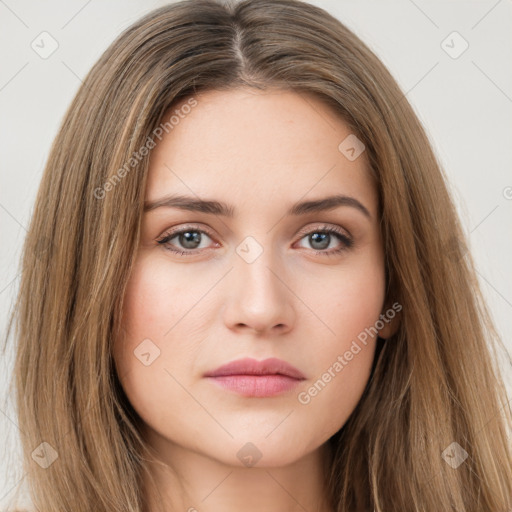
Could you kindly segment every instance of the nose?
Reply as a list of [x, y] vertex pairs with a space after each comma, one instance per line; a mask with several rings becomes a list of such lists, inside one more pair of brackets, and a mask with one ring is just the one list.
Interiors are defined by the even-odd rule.
[[280, 260], [266, 248], [255, 261], [249, 262], [235, 254], [234, 267], [229, 276], [227, 299], [224, 310], [224, 321], [226, 326], [232, 330], [239, 331], [254, 331], [260, 334], [278, 333], [282, 334], [290, 330], [293, 326], [295, 315], [293, 303], [294, 294], [287, 282], [285, 269]]

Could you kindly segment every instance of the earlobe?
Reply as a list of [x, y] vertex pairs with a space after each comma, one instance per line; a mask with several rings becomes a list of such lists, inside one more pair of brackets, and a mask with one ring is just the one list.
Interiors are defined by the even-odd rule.
[[[396, 303], [389, 309], [380, 316], [380, 322], [378, 322], [382, 327], [378, 329], [378, 335], [380, 338], [387, 339], [393, 336], [397, 332], [401, 322], [401, 306], [395, 308]], [[391, 317], [391, 312], [393, 314]]]

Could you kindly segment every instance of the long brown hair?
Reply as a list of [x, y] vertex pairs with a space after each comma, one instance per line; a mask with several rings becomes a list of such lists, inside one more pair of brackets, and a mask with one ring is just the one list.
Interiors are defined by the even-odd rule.
[[[371, 168], [378, 182], [382, 231], [386, 258], [388, 301], [403, 304], [399, 331], [383, 344], [363, 397], [345, 425], [329, 441], [334, 456], [327, 483], [334, 511], [504, 511], [512, 509], [511, 410], [497, 363], [498, 339], [483, 301], [453, 203], [445, 185], [443, 173], [421, 125], [400, 88], [374, 53], [340, 21], [319, 8], [297, 0], [249, 0], [227, 4], [211, 0], [188, 0], [154, 10], [123, 32], [94, 65], [67, 111], [48, 158], [23, 251], [21, 284], [8, 332], [16, 324], [16, 357], [13, 381], [26, 472], [34, 504], [42, 511], [141, 512], [145, 507], [142, 477], [148, 452], [138, 429], [138, 420], [120, 387], [111, 356], [111, 341], [119, 331], [124, 291], [137, 251], [149, 156], [143, 153], [170, 106], [206, 90], [229, 90], [236, 87], [281, 88], [314, 95], [331, 106], [365, 145]], [[446, 461], [456, 453], [468, 455], [457, 468]], [[47, 468], [35, 463], [38, 454]]]

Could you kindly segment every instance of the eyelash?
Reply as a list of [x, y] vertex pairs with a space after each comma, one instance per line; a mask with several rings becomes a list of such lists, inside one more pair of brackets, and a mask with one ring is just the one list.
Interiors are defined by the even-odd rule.
[[[340, 248], [336, 249], [332, 249], [328, 251], [324, 250], [318, 250], [312, 249], [315, 255], [330, 256], [335, 256], [349, 249], [353, 246], [353, 240], [347, 236], [344, 232], [337, 228], [326, 226], [322, 226], [320, 227], [301, 234], [300, 240], [309, 235], [316, 233], [335, 235], [342, 244]], [[192, 256], [198, 254], [197, 250], [192, 249], [184, 251], [172, 249], [169, 241], [179, 235], [188, 232], [195, 232], [205, 234], [213, 239], [213, 236], [207, 231], [195, 228], [192, 226], [173, 231], [173, 232], [164, 234], [160, 239], [156, 240], [158, 244], [162, 245], [165, 249], [181, 256]]]

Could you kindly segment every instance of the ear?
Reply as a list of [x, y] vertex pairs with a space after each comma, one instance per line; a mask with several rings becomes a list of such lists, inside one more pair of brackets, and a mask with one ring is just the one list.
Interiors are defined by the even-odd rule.
[[402, 305], [396, 302], [385, 309], [379, 318], [378, 324], [383, 327], [378, 330], [378, 335], [380, 338], [387, 339], [393, 336], [397, 331], [400, 325], [401, 321], [401, 315]]

